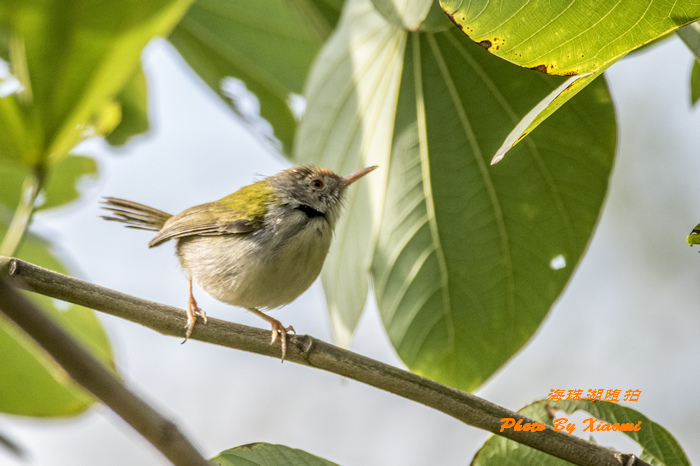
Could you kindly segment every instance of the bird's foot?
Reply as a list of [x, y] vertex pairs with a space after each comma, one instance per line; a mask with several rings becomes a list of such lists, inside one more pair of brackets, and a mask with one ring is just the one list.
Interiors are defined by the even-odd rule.
[[187, 321], [184, 327], [186, 330], [185, 340], [181, 343], [185, 343], [190, 336], [196, 323], [197, 317], [201, 317], [205, 325], [207, 323], [207, 319], [206, 312], [198, 306], [196, 301], [193, 295], [190, 295], [187, 312]]
[[296, 334], [295, 330], [291, 325], [285, 328], [281, 322], [273, 318], [270, 322], [272, 327], [271, 334], [271, 341], [270, 345], [274, 344], [279, 334], [280, 338], [281, 348], [281, 362], [283, 362], [285, 358], [286, 354], [286, 338], [287, 332], [291, 332]]
[[279, 334], [280, 338], [281, 350], [281, 362], [285, 360], [287, 344], [286, 346], [286, 336], [288, 331], [297, 334], [292, 326], [290, 326], [285, 328], [281, 323], [281, 322], [275, 319], [255, 308], [248, 308], [249, 311], [255, 314], [271, 324], [272, 330], [270, 345], [274, 344]]

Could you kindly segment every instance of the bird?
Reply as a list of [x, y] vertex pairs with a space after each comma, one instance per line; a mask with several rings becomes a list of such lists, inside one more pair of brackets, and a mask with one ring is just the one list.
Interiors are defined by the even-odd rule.
[[185, 329], [185, 342], [190, 336], [199, 316], [206, 325], [206, 312], [199, 307], [193, 293], [193, 282], [214, 298], [224, 303], [244, 308], [271, 324], [271, 346], [280, 337], [281, 361], [285, 360], [288, 332], [296, 333], [292, 326], [285, 327], [282, 323], [264, 312], [281, 307], [292, 302], [311, 286], [320, 273], [331, 244], [334, 229], [342, 210], [347, 188], [378, 167], [371, 166], [341, 177], [329, 169], [311, 165], [292, 167], [243, 187], [231, 194], [215, 201], [191, 207], [175, 215], [138, 203], [114, 197], [103, 197], [101, 207], [109, 212], [103, 219], [122, 223], [131, 228], [157, 232], [147, 246], [156, 247], [170, 240], [174, 240], [176, 254], [189, 282], [189, 296]]

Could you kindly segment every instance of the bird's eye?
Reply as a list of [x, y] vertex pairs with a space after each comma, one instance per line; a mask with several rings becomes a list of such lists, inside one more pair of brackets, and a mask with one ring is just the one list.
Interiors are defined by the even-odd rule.
[[315, 189], [322, 189], [324, 186], [324, 182], [320, 179], [315, 179], [311, 182], [311, 186]]

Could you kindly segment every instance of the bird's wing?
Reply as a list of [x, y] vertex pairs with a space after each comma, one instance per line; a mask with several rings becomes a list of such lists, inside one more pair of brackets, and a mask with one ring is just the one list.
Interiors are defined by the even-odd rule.
[[149, 247], [154, 247], [169, 239], [195, 235], [206, 236], [252, 232], [262, 227], [262, 217], [251, 216], [247, 217], [215, 203], [210, 203], [193, 207], [186, 210], [168, 220], [162, 229], [149, 243]]
[[267, 204], [275, 199], [270, 195], [261, 196], [257, 194], [251, 195], [250, 193], [258, 193], [253, 184], [245, 187], [233, 194], [214, 202], [192, 207], [170, 218], [161, 230], [149, 243], [149, 247], [154, 247], [169, 239], [190, 236], [206, 236], [249, 233], [262, 228], [264, 217], [267, 212]]

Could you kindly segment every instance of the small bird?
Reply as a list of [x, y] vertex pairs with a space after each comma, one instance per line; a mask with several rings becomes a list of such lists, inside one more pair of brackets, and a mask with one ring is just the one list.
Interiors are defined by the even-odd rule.
[[372, 166], [343, 177], [328, 169], [311, 166], [296, 166], [246, 186], [219, 200], [192, 207], [174, 216], [148, 206], [113, 197], [105, 197], [102, 208], [111, 212], [102, 219], [126, 223], [128, 227], [159, 232], [148, 244], [152, 248], [172, 239], [176, 240], [176, 254], [189, 279], [189, 301], [187, 310], [186, 339], [190, 336], [199, 315], [206, 325], [206, 313], [198, 307], [192, 291], [193, 280], [216, 300], [247, 309], [272, 325], [272, 345], [280, 335], [282, 362], [286, 354], [286, 333], [295, 331], [292, 326], [284, 327], [281, 322], [262, 312], [285, 306], [306, 291], [319, 275], [328, 252], [336, 223], [340, 215], [346, 190], [350, 185], [376, 168]]

